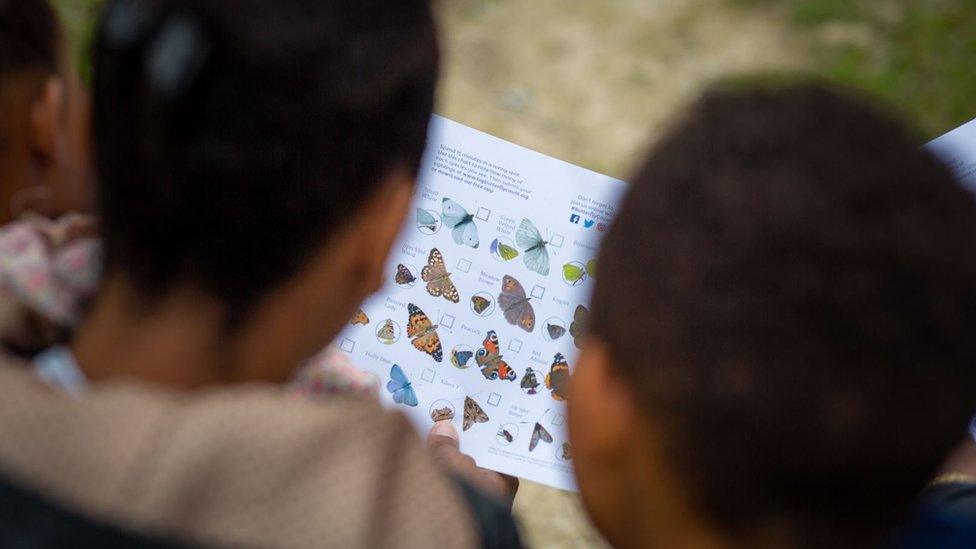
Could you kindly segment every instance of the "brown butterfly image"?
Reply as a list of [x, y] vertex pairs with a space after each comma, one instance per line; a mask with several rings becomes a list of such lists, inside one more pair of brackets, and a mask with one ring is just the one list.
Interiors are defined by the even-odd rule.
[[558, 324], [547, 323], [546, 328], [548, 335], [551, 340], [556, 340], [562, 337], [566, 332], [566, 328]]
[[437, 362], [441, 362], [443, 358], [443, 352], [442, 345], [436, 330], [437, 326], [433, 324], [426, 314], [413, 303], [409, 303], [408, 308], [409, 318], [407, 328], [407, 334], [415, 348], [430, 355]]
[[483, 313], [490, 307], [491, 303], [490, 299], [484, 296], [480, 295], [474, 295], [471, 299], [473, 310], [479, 315]]
[[359, 324], [363, 325], [367, 325], [369, 322], [369, 318], [366, 314], [362, 309], [358, 309], [350, 321], [350, 324], [355, 325]]
[[554, 357], [549, 374], [546, 375], [545, 382], [546, 388], [550, 389], [553, 399], [560, 401], [566, 400], [568, 396], [568, 388], [570, 377], [569, 366], [562, 354], [557, 352]]
[[401, 285], [409, 285], [416, 281], [416, 278], [412, 272], [402, 263], [397, 265], [397, 271], [394, 277], [396, 284]]
[[553, 438], [549, 432], [544, 428], [540, 422], [536, 422], [532, 434], [529, 445], [529, 452], [533, 451], [537, 446], [539, 441], [541, 440], [547, 443], [553, 443]]
[[506, 321], [510, 324], [515, 325], [529, 333], [534, 330], [536, 318], [534, 310], [526, 293], [520, 282], [510, 275], [504, 275], [502, 282], [502, 288], [498, 298], [498, 303], [504, 314]]
[[474, 401], [470, 396], [465, 396], [462, 431], [466, 431], [476, 423], [485, 423], [489, 421], [489, 417], [476, 401]]
[[509, 443], [510, 443], [514, 440], [514, 436], [507, 430], [501, 427], [500, 426], [496, 436], [501, 437]]
[[391, 319], [387, 319], [380, 327], [377, 331], [376, 335], [381, 342], [388, 345], [393, 343], [396, 338], [396, 334], [394, 324]]
[[449, 301], [455, 303], [459, 303], [459, 294], [456, 287], [450, 278], [450, 273], [446, 270], [445, 261], [440, 251], [436, 248], [432, 248], [429, 254], [427, 265], [422, 268], [421, 275], [422, 280], [426, 282], [426, 288], [428, 293], [435, 297], [442, 296]]
[[571, 448], [569, 442], [564, 442], [561, 446], [561, 453], [560, 457], [565, 460], [571, 460]]
[[578, 349], [581, 338], [585, 333], [587, 326], [590, 312], [588, 308], [582, 305], [578, 305], [574, 313], [574, 319], [571, 324], [569, 330], [574, 339], [574, 344]]
[[537, 390], [540, 385], [535, 372], [531, 367], [527, 367], [520, 385], [523, 390], [525, 390], [525, 393], [530, 395], [537, 394]]

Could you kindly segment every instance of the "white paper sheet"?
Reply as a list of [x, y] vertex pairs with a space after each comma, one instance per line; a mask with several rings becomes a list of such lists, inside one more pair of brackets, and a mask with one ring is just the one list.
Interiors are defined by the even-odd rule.
[[954, 173], [960, 184], [971, 191], [976, 193], [976, 120], [973, 120], [929, 142], [926, 147], [944, 161]]
[[[431, 413], [437, 409], [451, 409], [461, 437], [461, 450], [475, 458], [479, 466], [564, 489], [575, 489], [566, 429], [566, 402], [552, 396], [558, 388], [559, 365], [547, 386], [557, 352], [564, 356], [571, 374], [578, 351], [570, 330], [579, 305], [588, 306], [594, 276], [598, 242], [611, 221], [626, 183], [546, 156], [439, 117], [434, 116], [413, 207], [387, 265], [388, 284], [361, 307], [369, 322], [350, 325], [336, 340], [356, 364], [377, 376], [382, 386], [380, 398], [387, 405], [404, 411], [423, 434], [432, 426]], [[409, 304], [414, 304], [435, 324], [443, 360], [414, 347], [408, 334]], [[505, 321], [504, 304], [526, 324], [531, 317], [514, 287], [500, 303], [504, 276], [511, 276], [521, 283], [535, 318], [530, 330]], [[396, 394], [404, 398], [411, 388], [417, 396], [417, 407], [396, 403], [387, 387], [394, 363], [400, 366], [412, 385]], [[440, 251], [450, 281], [457, 290], [458, 302], [429, 293], [428, 286], [450, 295], [450, 287], [435, 265], [425, 281], [422, 274], [434, 248]], [[516, 237], [524, 218], [530, 221], [545, 244], [533, 251]], [[462, 431], [466, 396], [475, 402], [489, 419]], [[507, 373], [502, 361], [514, 372], [515, 379], [489, 379], [493, 372]], [[499, 343], [498, 354], [485, 341], [489, 331], [496, 332]], [[447, 217], [443, 216], [447, 197], [471, 215], [470, 220], [447, 203]], [[539, 385], [524, 382], [530, 367]], [[547, 275], [541, 267], [547, 255], [550, 267]], [[529, 446], [537, 430], [540, 435], [533, 450]], [[434, 351], [433, 337], [421, 338]], [[568, 280], [563, 272], [570, 263]], [[391, 389], [403, 386], [394, 380]]]

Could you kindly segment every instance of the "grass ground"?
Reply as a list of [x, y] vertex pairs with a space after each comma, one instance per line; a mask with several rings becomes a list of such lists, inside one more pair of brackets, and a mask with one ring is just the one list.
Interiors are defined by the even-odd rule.
[[[910, 116], [930, 138], [976, 116], [976, 72], [969, 69], [976, 52], [976, 4], [966, 0], [652, 0], [441, 0], [437, 5], [444, 33], [445, 73], [437, 111], [453, 119], [545, 153], [611, 175], [626, 177], [642, 150], [659, 135], [671, 117], [707, 83], [728, 74], [770, 70], [805, 71], [873, 92]], [[532, 547], [600, 547], [603, 543], [585, 519], [575, 495], [524, 482], [514, 508]], [[55, 0], [68, 22], [69, 34], [84, 68], [83, 45], [97, 0]]]

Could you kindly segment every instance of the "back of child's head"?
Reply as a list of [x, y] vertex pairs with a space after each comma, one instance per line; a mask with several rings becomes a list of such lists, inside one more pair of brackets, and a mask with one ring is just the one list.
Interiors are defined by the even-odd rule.
[[775, 87], [718, 87], [707, 93], [656, 147], [638, 173], [600, 252], [601, 273], [595, 287], [591, 332], [608, 345], [616, 371], [628, 381], [647, 414], [664, 422], [668, 453], [704, 515], [729, 531], [747, 530], [766, 519], [789, 519], [810, 544], [890, 527], [964, 431], [976, 392], [976, 202], [898, 121], [860, 100], [815, 84]]
[[123, 272], [146, 297], [161, 294], [186, 281], [223, 301], [231, 317], [241, 317], [264, 294], [297, 271], [312, 252], [352, 219], [363, 202], [396, 167], [417, 171], [432, 109], [438, 59], [435, 32], [427, 0], [334, 0], [239, 0], [231, 3], [214, 0], [120, 0], [109, 3], [95, 50], [94, 120], [100, 187], [99, 203], [107, 252], [107, 270]]
[[61, 27], [58, 18], [46, 0], [1, 0], [0, 5], [0, 86], [13, 75], [38, 71], [41, 75], [59, 72], [61, 67], [63, 40]]

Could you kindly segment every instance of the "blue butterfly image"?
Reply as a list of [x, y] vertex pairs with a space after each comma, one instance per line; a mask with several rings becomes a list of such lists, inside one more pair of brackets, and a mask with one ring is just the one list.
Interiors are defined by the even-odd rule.
[[400, 366], [395, 364], [391, 367], [390, 375], [390, 379], [387, 384], [387, 390], [392, 393], [393, 399], [396, 403], [404, 404], [408, 406], [415, 407], [419, 404], [416, 393], [411, 383]]

